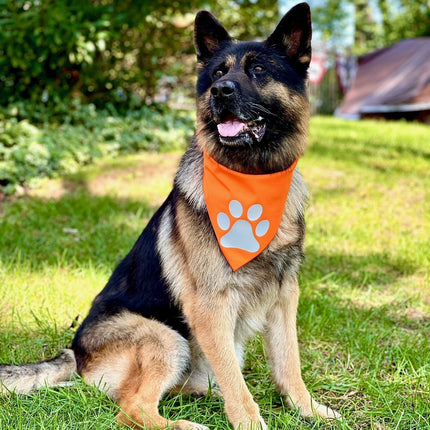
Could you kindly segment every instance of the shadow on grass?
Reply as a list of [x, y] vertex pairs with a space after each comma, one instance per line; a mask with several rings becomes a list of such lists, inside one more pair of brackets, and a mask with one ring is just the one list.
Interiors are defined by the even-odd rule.
[[0, 261], [7, 267], [18, 262], [34, 270], [48, 265], [59, 266], [90, 263], [95, 267], [104, 266], [110, 270], [131, 248], [150, 218], [168, 194], [179, 159], [179, 154], [142, 153], [110, 160], [105, 160], [67, 176], [60, 181], [47, 181], [40, 190], [34, 190], [29, 196], [0, 202]]
[[308, 283], [316, 283], [326, 279], [335, 278], [336, 282], [343, 283], [355, 288], [366, 288], [370, 285], [376, 288], [382, 288], [404, 277], [411, 276], [419, 267], [406, 258], [396, 257], [387, 253], [369, 253], [365, 255], [358, 255], [343, 253], [324, 254], [311, 246], [307, 246], [305, 255], [306, 256], [304, 265], [302, 269], [302, 275]]
[[[428, 139], [428, 128], [424, 125], [417, 124], [387, 123], [381, 123], [381, 128], [385, 128], [386, 134], [379, 132], [374, 122], [339, 122], [332, 119], [330, 124], [315, 126], [315, 131], [311, 133], [311, 141], [308, 151], [309, 156], [318, 157], [318, 159], [341, 160], [378, 171], [386, 171], [400, 173], [404, 172], [405, 167], [398, 163], [408, 159], [413, 168], [415, 159], [430, 160], [430, 152], [428, 147], [425, 143]], [[311, 122], [311, 131], [313, 126]]]
[[[372, 170], [378, 173], [398, 174], [421, 174], [414, 169], [416, 169], [422, 172], [423, 168], [414, 167], [414, 161], [422, 159], [430, 162], [430, 154], [424, 150], [422, 151], [397, 147], [384, 148], [379, 145], [373, 145], [369, 144], [369, 147], [364, 148], [359, 145], [342, 145], [340, 146], [328, 143], [323, 143], [319, 141], [312, 145], [309, 152], [313, 158], [317, 158], [320, 162], [327, 160], [331, 161], [336, 160], [351, 163], [365, 170]], [[405, 166], [404, 160], [410, 160], [409, 164]]]
[[57, 266], [90, 263], [97, 267], [102, 266], [112, 267], [129, 251], [150, 218], [157, 208], [145, 199], [139, 201], [107, 195], [101, 196], [93, 194], [81, 184], [71, 193], [66, 193], [57, 198], [26, 197], [3, 203], [3, 219], [0, 224], [0, 260], [7, 267], [18, 262], [34, 270], [49, 265]]
[[[3, 219], [0, 223], [0, 259], [5, 267], [15, 266], [18, 262], [26, 268], [36, 271], [49, 265], [59, 267], [86, 264], [105, 269], [109, 274], [115, 266], [129, 251], [152, 215], [159, 208], [147, 199], [135, 199], [118, 197], [114, 195], [97, 195], [91, 192], [84, 176], [68, 177], [64, 182], [64, 188], [69, 191], [58, 197], [52, 198], [30, 196], [2, 203]], [[409, 260], [383, 253], [361, 255], [345, 254], [323, 254], [315, 247], [307, 246], [305, 264], [301, 274], [309, 284], [336, 273], [336, 279], [358, 288], [370, 285], [382, 287], [415, 272], [418, 268]]]

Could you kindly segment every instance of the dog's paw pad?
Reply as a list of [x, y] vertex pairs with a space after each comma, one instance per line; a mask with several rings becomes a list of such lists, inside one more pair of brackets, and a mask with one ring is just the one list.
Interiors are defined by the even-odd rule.
[[[261, 217], [263, 213], [263, 207], [259, 204], [255, 204], [250, 206], [246, 214], [246, 219], [239, 219], [244, 213], [242, 204], [236, 200], [232, 200], [229, 204], [229, 215], [223, 212], [218, 213], [217, 218], [217, 223], [219, 228], [227, 233], [221, 237], [220, 244], [226, 248], [235, 248], [251, 252], [258, 252], [261, 246], [255, 237], [262, 237], [267, 234], [270, 224], [268, 220], [261, 220], [255, 227], [255, 232], [252, 224], [258, 221]], [[236, 219], [232, 225], [232, 220]]]

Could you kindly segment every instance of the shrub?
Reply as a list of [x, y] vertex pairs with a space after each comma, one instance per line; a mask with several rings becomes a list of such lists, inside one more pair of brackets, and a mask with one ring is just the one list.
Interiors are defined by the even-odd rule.
[[185, 147], [192, 134], [193, 120], [190, 112], [170, 110], [164, 107], [153, 108], [143, 107], [136, 111], [130, 111], [119, 114], [111, 104], [104, 109], [97, 110], [94, 105], [82, 105], [76, 100], [65, 114], [66, 107], [59, 105], [55, 111], [21, 102], [0, 111], [0, 186], [3, 194], [10, 194], [29, 186], [34, 186], [39, 178], [74, 172], [81, 166], [92, 162], [101, 157], [144, 150], [162, 151], [170, 149]]

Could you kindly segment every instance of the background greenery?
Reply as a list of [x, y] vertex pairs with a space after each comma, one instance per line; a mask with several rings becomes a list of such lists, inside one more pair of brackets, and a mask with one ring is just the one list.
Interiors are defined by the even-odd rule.
[[[427, 1], [417, 0], [320, 0], [316, 1], [310, 0], [311, 5], [315, 4], [313, 16], [314, 27], [322, 33], [323, 39], [335, 48], [340, 45], [357, 55], [361, 55], [382, 47], [390, 45], [405, 38], [430, 36], [430, 5]], [[345, 46], [344, 39], [352, 31], [353, 35], [351, 47]]]
[[[279, 7], [285, 3], [268, 0], [181, 0], [167, 1], [97, 0], [72, 2], [48, 0], [0, 0], [0, 196], [20, 192], [36, 184], [40, 177], [68, 173], [103, 156], [146, 149], [164, 149], [183, 146], [189, 135], [190, 114], [165, 109], [166, 102], [182, 108], [192, 106], [195, 77], [195, 60], [193, 44], [193, 23], [196, 10], [203, 8], [212, 10], [235, 38], [242, 39], [264, 37], [272, 31], [279, 18]], [[428, 3], [417, 0], [395, 2], [359, 0], [325, 0], [312, 6], [315, 31], [326, 41], [342, 39], [346, 31], [345, 17], [354, 12], [355, 22], [354, 52], [362, 52], [391, 43], [404, 37], [430, 35], [430, 11]], [[333, 111], [333, 105], [324, 102], [317, 109], [321, 112]], [[378, 24], [375, 20], [375, 9], [382, 17]]]
[[[55, 105], [66, 97], [77, 97], [100, 105], [108, 101], [124, 106], [134, 106], [151, 102], [161, 89], [168, 93], [180, 83], [182, 88], [192, 88], [193, 62], [192, 29], [195, 12], [201, 8], [211, 9], [236, 38], [264, 37], [272, 30], [279, 17], [278, 9], [283, 5], [296, 3], [265, 0], [178, 0], [170, 1], [96, 0], [71, 2], [50, 0], [0, 0], [0, 106], [22, 99], [29, 100], [36, 104]], [[314, 28], [324, 40], [343, 40], [348, 31], [354, 31], [353, 46], [349, 47], [356, 53], [363, 53], [392, 43], [406, 37], [430, 36], [430, 5], [422, 0], [371, 1], [367, 0], [323, 0], [316, 2], [310, 1], [313, 11]], [[346, 20], [352, 13], [354, 17], [352, 29], [347, 28]]]
[[[276, 393], [259, 338], [250, 344], [245, 371], [247, 381], [259, 404], [270, 429], [330, 429], [421, 430], [430, 429], [430, 244], [430, 175], [429, 127], [417, 124], [366, 121], [350, 122], [324, 117], [314, 117], [311, 122], [310, 146], [299, 166], [310, 188], [311, 196], [307, 212], [306, 260], [301, 275], [301, 297], [298, 320], [304, 378], [314, 397], [342, 412], [343, 421], [330, 423], [299, 417], [297, 411], [290, 411]], [[105, 159], [69, 175], [44, 181], [26, 196], [0, 202], [0, 362], [21, 363], [52, 357], [70, 343], [77, 326], [85, 315], [95, 294], [103, 287], [113, 268], [129, 250], [151, 216], [169, 192], [181, 151], [160, 153], [148, 152]], [[118, 407], [94, 388], [86, 386], [78, 379], [73, 387], [44, 389], [33, 395], [0, 397], [0, 430], [119, 429], [113, 420]], [[162, 401], [161, 411], [170, 417], [191, 419], [219, 430], [229, 430], [221, 401], [210, 396], [206, 398], [167, 397]]]
[[193, 75], [193, 24], [195, 12], [201, 7], [212, 8], [237, 37], [258, 37], [266, 34], [278, 19], [276, 2], [261, 0], [257, 2], [248, 0], [222, 0], [218, 2], [206, 2], [202, 0], [148, 1], [117, 0], [75, 1], [71, 2], [50, 0], [37, 1], [29, 0], [0, 0], [0, 81], [3, 87], [0, 93], [0, 105], [23, 99], [30, 100], [37, 104], [54, 105], [69, 96], [78, 97], [100, 105], [108, 101], [124, 106], [134, 106], [151, 102], [160, 86], [171, 88], [184, 79], [187, 86]]
[[0, 196], [20, 192], [36, 184], [40, 177], [68, 173], [103, 156], [146, 149], [161, 150], [184, 147], [192, 132], [193, 113], [167, 110], [164, 102], [172, 96], [174, 88], [182, 88], [177, 94], [177, 102], [189, 108], [193, 103], [189, 97], [194, 92], [195, 72], [195, 58], [193, 44], [193, 23], [196, 10], [203, 7], [212, 9], [235, 36], [240, 38], [259, 37], [269, 33], [278, 19], [277, 3], [272, 1], [228, 0], [207, 3], [202, 0], [150, 1], [137, 2], [129, 0], [119, 2], [114, 0], [68, 2], [49, 0], [0, 0]]
[[61, 103], [54, 108], [39, 107], [36, 111], [28, 102], [17, 103], [13, 106], [0, 112], [0, 195], [24, 192], [26, 188], [36, 186], [41, 177], [51, 177], [61, 174], [74, 172], [81, 166], [92, 162], [104, 156], [115, 156], [120, 153], [128, 153], [143, 150], [155, 150], [164, 151], [168, 149], [183, 148], [189, 140], [193, 132], [194, 114], [188, 111], [171, 110], [161, 105], [149, 107], [145, 106], [120, 114], [113, 104], [109, 104], [103, 109], [96, 109], [94, 104], [82, 105], [76, 98], [70, 105]]

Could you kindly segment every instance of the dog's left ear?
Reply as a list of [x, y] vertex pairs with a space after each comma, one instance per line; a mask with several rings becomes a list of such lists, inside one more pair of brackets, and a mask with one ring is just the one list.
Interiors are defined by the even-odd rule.
[[307, 71], [311, 60], [311, 40], [312, 36], [311, 15], [310, 9], [308, 3], [300, 3], [292, 8], [281, 20], [275, 30], [267, 39], [265, 43], [273, 46], [285, 52], [294, 66], [299, 72], [304, 73]]
[[220, 48], [221, 44], [231, 42], [232, 39], [226, 30], [213, 14], [204, 10], [198, 12], [195, 19], [194, 36], [195, 47], [198, 61], [204, 63], [211, 59], [215, 52]]

